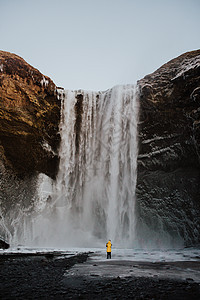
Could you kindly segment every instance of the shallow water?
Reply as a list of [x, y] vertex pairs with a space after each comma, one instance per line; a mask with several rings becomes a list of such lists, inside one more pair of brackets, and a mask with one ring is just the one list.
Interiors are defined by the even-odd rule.
[[[129, 260], [133, 261], [154, 262], [164, 262], [187, 261], [200, 261], [200, 248], [190, 248], [178, 249], [160, 250], [154, 249], [156, 250], [132, 249], [121, 249], [113, 247], [112, 252], [112, 260]], [[40, 248], [18, 247], [14, 247], [6, 250], [0, 250], [0, 254], [33, 254], [50, 253], [59, 255], [74, 255], [79, 253], [88, 252], [93, 252], [91, 259], [96, 259], [94, 260], [102, 261], [106, 259], [106, 248]]]

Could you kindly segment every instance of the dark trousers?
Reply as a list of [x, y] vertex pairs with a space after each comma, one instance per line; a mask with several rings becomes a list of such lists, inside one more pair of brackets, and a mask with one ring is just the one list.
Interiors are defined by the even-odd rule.
[[107, 252], [107, 259], [111, 259], [111, 252]]

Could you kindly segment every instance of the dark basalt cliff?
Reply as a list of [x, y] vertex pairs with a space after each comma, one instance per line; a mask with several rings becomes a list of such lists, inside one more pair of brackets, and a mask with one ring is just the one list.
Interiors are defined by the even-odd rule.
[[56, 87], [52, 80], [42, 74], [36, 69], [31, 66], [18, 56], [8, 52], [0, 51], [0, 160], [6, 168], [12, 170], [18, 177], [22, 177], [40, 172], [44, 173], [55, 179], [56, 172], [58, 165], [58, 160], [57, 151], [60, 139], [58, 133], [58, 129], [60, 117], [60, 101], [58, 101], [56, 93]]
[[163, 239], [166, 233], [171, 234], [165, 239], [171, 239], [175, 243], [179, 238], [183, 238], [187, 245], [189, 245], [200, 242], [200, 50], [183, 54], [167, 63], [153, 73], [145, 77], [138, 82], [140, 103], [139, 144], [138, 169], [137, 192], [139, 218], [138, 223], [138, 232], [147, 231], [147, 238], [148, 240], [150, 232], [158, 242]]

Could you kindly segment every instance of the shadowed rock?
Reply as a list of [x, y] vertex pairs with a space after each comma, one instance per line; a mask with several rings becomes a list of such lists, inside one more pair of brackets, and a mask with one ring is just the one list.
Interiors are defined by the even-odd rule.
[[[172, 60], [164, 65], [152, 74], [146, 76], [138, 82], [140, 98], [139, 150], [138, 163], [138, 173], [137, 190], [138, 208], [140, 219], [138, 222], [138, 228], [139, 232], [145, 228], [149, 228], [153, 234], [154, 238], [161, 239], [164, 232], [169, 232], [171, 237], [171, 242], [176, 243], [178, 239], [183, 238], [187, 245], [195, 244], [200, 241], [200, 202], [199, 198], [200, 192], [200, 110], [200, 50], [186, 53]], [[160, 233], [156, 237], [156, 232]]]
[[8, 243], [1, 239], [0, 240], [0, 249], [8, 249], [10, 246]]

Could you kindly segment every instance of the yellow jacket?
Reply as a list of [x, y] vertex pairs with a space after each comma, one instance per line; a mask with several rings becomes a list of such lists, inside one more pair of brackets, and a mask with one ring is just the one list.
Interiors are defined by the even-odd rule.
[[107, 252], [111, 252], [111, 247], [112, 245], [110, 239], [106, 245], [107, 249]]

